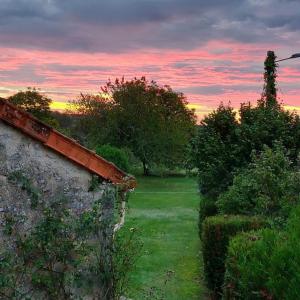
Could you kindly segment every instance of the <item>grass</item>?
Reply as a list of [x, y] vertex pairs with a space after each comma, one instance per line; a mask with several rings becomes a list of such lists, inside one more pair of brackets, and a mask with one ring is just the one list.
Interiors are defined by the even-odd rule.
[[130, 275], [130, 287], [128, 296], [135, 300], [146, 299], [183, 299], [204, 299], [204, 289], [201, 278], [202, 268], [200, 254], [200, 245], [197, 226], [199, 199], [195, 180], [191, 178], [179, 177], [158, 178], [154, 177], [139, 177], [138, 182], [138, 188], [130, 195], [129, 208], [126, 221], [126, 227], [134, 227], [138, 229], [138, 234], [144, 245], [135, 269]]

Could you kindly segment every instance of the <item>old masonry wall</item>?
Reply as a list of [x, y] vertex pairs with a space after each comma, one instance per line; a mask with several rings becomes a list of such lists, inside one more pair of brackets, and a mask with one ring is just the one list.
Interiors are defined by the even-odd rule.
[[[32, 201], [26, 191], [17, 183], [10, 180], [11, 174], [20, 174], [29, 179], [32, 185], [39, 194], [38, 201], [43, 202], [50, 203], [60, 197], [65, 197], [68, 201], [68, 208], [75, 218], [92, 207], [95, 201], [103, 198], [110, 199], [102, 205], [102, 214], [106, 224], [103, 228], [101, 245], [102, 243], [104, 249], [109, 249], [112, 243], [115, 193], [115, 189], [112, 185], [105, 182], [101, 183], [96, 190], [90, 191], [93, 175], [86, 170], [75, 164], [59, 154], [45, 147], [39, 142], [27, 136], [23, 133], [9, 126], [0, 120], [0, 245], [5, 245], [10, 248], [10, 240], [3, 232], [2, 228], [5, 222], [5, 215], [10, 214], [16, 217], [20, 224], [18, 224], [20, 231], [27, 232], [40, 220], [40, 211], [32, 209]], [[108, 256], [107, 261], [111, 259]]]

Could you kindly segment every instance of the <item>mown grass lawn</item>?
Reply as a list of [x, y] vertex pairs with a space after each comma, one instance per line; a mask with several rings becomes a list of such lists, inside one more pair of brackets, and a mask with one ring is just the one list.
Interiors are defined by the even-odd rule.
[[138, 235], [144, 244], [141, 255], [134, 270], [130, 275], [130, 288], [129, 295], [133, 300], [148, 299], [180, 299], [185, 300], [204, 299], [204, 289], [201, 276], [202, 270], [197, 224], [199, 200], [195, 178], [171, 177], [166, 178], [148, 177], [138, 177], [138, 188], [131, 194], [129, 202], [129, 209], [126, 220], [126, 227], [134, 227], [138, 229]]

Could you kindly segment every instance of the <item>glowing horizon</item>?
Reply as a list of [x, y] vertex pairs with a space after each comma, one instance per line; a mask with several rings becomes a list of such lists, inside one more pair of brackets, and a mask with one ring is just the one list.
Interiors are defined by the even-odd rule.
[[[211, 108], [195, 103], [190, 103], [186, 106], [190, 109], [194, 109], [199, 121], [205, 116], [212, 112], [215, 108]], [[53, 111], [66, 112], [66, 110], [68, 110], [72, 111], [72, 107], [70, 106], [68, 102], [66, 102], [52, 101], [50, 107]], [[300, 106], [297, 106], [283, 105], [283, 108], [291, 112], [295, 112], [300, 115]], [[238, 108], [234, 110], [238, 111]]]

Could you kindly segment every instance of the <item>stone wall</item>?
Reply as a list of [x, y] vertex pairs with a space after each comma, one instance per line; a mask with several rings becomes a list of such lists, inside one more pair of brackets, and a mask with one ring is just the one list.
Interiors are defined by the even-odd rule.
[[[107, 201], [103, 207], [103, 214], [106, 226], [100, 235], [102, 238], [103, 251], [110, 248], [112, 240], [114, 211], [115, 191], [112, 185], [102, 182], [95, 191], [89, 191], [93, 176], [86, 170], [70, 161], [66, 158], [42, 145], [41, 143], [27, 136], [21, 132], [9, 126], [0, 120], [0, 228], [4, 226], [4, 216], [8, 214], [15, 216], [19, 220], [25, 220], [20, 225], [20, 230], [24, 232], [30, 231], [33, 225], [39, 221], [40, 217], [39, 210], [32, 210], [32, 200], [28, 193], [21, 184], [10, 179], [13, 174], [20, 174], [29, 179], [36, 194], [38, 194], [38, 202], [50, 203], [60, 197], [68, 198], [68, 207], [75, 218], [85, 211], [90, 209], [95, 201], [109, 196], [110, 201]], [[0, 229], [0, 244], [10, 246], [9, 238]], [[108, 263], [111, 259], [107, 258]]]

